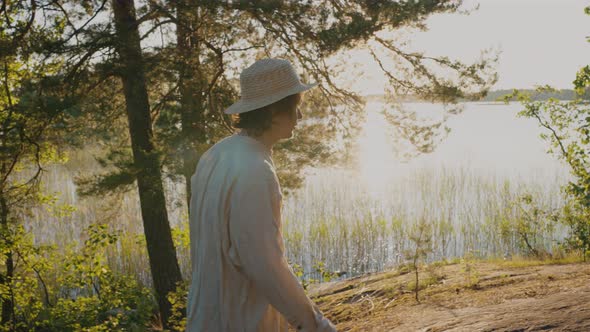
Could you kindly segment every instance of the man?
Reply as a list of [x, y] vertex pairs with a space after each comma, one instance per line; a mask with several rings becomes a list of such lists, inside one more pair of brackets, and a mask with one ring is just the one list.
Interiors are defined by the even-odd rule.
[[187, 309], [187, 332], [206, 331], [216, 332], [231, 331], [287, 331], [289, 324], [299, 331], [335, 331], [334, 327], [310, 301], [285, 259], [281, 228], [281, 190], [271, 155], [273, 146], [278, 140], [290, 138], [297, 122], [302, 116], [298, 108], [302, 93], [317, 84], [303, 84], [289, 62], [281, 59], [261, 59], [246, 69], [240, 74], [241, 99], [226, 110], [226, 114], [234, 114], [234, 126], [242, 130], [220, 141], [202, 155], [191, 181], [190, 224], [192, 276]]

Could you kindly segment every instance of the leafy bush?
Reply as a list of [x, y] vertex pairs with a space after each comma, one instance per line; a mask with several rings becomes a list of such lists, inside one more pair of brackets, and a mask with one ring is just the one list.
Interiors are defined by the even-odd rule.
[[579, 251], [585, 262], [590, 253], [590, 208], [586, 208], [574, 202], [565, 206], [563, 210], [563, 216], [562, 221], [569, 226], [569, 235], [564, 244], [567, 251]]
[[9, 324], [0, 326], [0, 331], [144, 331], [156, 308], [156, 304], [153, 295], [149, 289], [142, 286], [132, 277], [115, 274], [109, 267], [106, 261], [106, 248], [117, 243], [118, 235], [109, 231], [106, 225], [93, 224], [87, 230], [88, 238], [80, 249], [74, 244], [60, 253], [53, 247], [35, 246], [32, 237], [19, 226], [12, 232], [5, 231], [2, 238], [6, 241], [0, 241], [0, 249], [16, 253], [17, 268], [12, 279], [0, 287], [0, 296], [13, 298], [13, 313]]
[[175, 331], [186, 331], [186, 316], [185, 314], [187, 306], [187, 297], [189, 286], [189, 281], [185, 281], [177, 284], [176, 291], [169, 293], [168, 298], [172, 306], [172, 312], [168, 322], [169, 326]]

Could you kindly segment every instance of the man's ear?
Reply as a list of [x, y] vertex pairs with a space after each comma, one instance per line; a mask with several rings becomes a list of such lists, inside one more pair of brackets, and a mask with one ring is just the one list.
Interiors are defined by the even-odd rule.
[[270, 106], [269, 108], [271, 116], [271, 123], [273, 123], [275, 122], [275, 118], [277, 114], [279, 111], [276, 107]]

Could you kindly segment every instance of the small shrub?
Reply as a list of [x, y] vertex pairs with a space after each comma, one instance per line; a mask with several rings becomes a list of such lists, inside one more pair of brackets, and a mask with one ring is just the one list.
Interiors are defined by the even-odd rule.
[[419, 223], [415, 224], [410, 231], [409, 236], [410, 240], [414, 243], [414, 250], [407, 250], [405, 253], [406, 258], [410, 261], [411, 270], [415, 272], [415, 278], [413, 282], [414, 286], [409, 288], [414, 290], [415, 294], [415, 298], [418, 303], [420, 303], [419, 296], [420, 285], [419, 278], [419, 273], [420, 263], [426, 260], [428, 254], [432, 252], [432, 229], [431, 225], [426, 223], [425, 219], [421, 219]]
[[14, 277], [5, 289], [9, 293], [15, 294], [15, 315], [8, 326], [1, 326], [0, 331], [57, 331], [61, 332], [76, 331], [144, 331], [156, 308], [155, 301], [151, 290], [138, 284], [134, 278], [113, 273], [106, 262], [106, 248], [114, 244], [118, 238], [117, 234], [109, 231], [106, 225], [91, 225], [87, 230], [88, 238], [80, 249], [74, 244], [63, 253], [58, 253], [54, 250], [35, 246], [30, 236], [21, 229], [18, 243], [12, 242], [12, 250], [18, 253], [19, 265]]
[[169, 292], [168, 299], [172, 306], [171, 315], [169, 319], [168, 323], [170, 327], [173, 331], [186, 331], [186, 314], [188, 295], [189, 286], [190, 286], [188, 281], [178, 282], [175, 292]]
[[474, 289], [478, 287], [479, 283], [479, 273], [475, 265], [475, 257], [471, 251], [461, 259], [461, 271], [464, 275], [465, 279], [465, 286], [468, 288], [472, 288]]

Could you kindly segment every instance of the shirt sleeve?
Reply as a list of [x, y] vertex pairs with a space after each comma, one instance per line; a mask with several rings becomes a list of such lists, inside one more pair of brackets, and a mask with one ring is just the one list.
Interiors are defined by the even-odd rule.
[[229, 226], [230, 230], [230, 240], [235, 249], [238, 261], [233, 263], [251, 280], [258, 291], [267, 298], [271, 305], [283, 315], [289, 323], [300, 331], [316, 331], [324, 318], [316, 310], [289, 266], [284, 256], [284, 248], [281, 231], [281, 199], [280, 188], [275, 174], [269, 166], [243, 175], [236, 181], [230, 202]]

